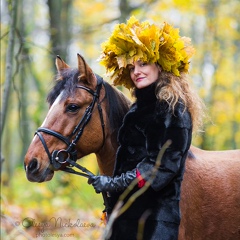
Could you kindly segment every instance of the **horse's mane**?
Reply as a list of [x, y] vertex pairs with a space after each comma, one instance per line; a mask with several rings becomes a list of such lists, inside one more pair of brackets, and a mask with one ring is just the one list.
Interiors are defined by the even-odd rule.
[[[129, 109], [131, 101], [121, 92], [112, 86], [108, 82], [103, 81], [106, 93], [106, 99], [108, 103], [107, 115], [109, 116], [110, 127], [113, 131], [118, 130], [122, 123], [123, 118], [126, 113]], [[60, 73], [62, 74], [55, 77], [55, 85], [49, 93], [47, 97], [47, 100], [50, 106], [51, 106], [62, 91], [64, 90], [62, 98], [63, 99], [71, 95], [74, 95], [75, 90], [78, 83], [78, 77], [79, 73], [78, 69], [66, 69]]]
[[129, 99], [128, 98], [124, 96], [124, 94], [112, 86], [108, 83], [104, 81], [104, 85], [106, 90], [106, 96], [108, 104], [109, 119], [112, 130], [118, 130], [122, 124], [122, 122], [123, 118], [129, 109], [131, 103]]

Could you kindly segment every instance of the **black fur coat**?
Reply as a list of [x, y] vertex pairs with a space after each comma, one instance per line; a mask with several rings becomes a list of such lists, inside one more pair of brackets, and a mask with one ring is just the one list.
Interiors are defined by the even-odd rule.
[[[153, 168], [159, 151], [163, 145], [168, 139], [172, 139], [172, 144], [165, 152], [163, 157], [155, 179], [150, 188], [134, 202], [127, 212], [122, 215], [119, 219], [139, 219], [147, 209], [150, 214], [148, 219], [156, 221], [162, 221], [174, 223], [179, 225], [180, 221], [180, 211], [179, 206], [181, 182], [183, 178], [186, 157], [191, 143], [192, 133], [192, 124], [190, 115], [181, 102], [177, 103], [174, 113], [169, 108], [166, 102], [159, 102], [155, 95], [155, 83], [148, 87], [136, 91], [137, 100], [126, 115], [124, 119], [122, 127], [120, 128], [118, 137], [119, 145], [114, 173], [114, 177], [120, 174], [137, 168], [141, 174], [147, 172]], [[114, 205], [121, 193], [112, 193], [112, 204]], [[136, 187], [131, 194], [139, 188]]]

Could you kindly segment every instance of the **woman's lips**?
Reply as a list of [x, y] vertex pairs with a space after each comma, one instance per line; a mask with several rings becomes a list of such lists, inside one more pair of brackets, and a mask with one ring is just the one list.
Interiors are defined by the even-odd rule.
[[139, 82], [143, 80], [145, 78], [142, 77], [140, 77], [136, 79], [136, 82]]

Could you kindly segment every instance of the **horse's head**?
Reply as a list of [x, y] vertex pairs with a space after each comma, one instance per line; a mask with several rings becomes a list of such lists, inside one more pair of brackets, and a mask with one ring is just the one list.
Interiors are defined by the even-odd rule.
[[[104, 125], [108, 124], [107, 114], [105, 110], [106, 106], [105, 96], [106, 92], [102, 80], [95, 75], [82, 57], [78, 54], [78, 69], [72, 69], [59, 57], [56, 58], [56, 65], [58, 72], [56, 84], [48, 96], [48, 100], [50, 108], [44, 121], [41, 126], [37, 131], [30, 145], [25, 157], [24, 164], [28, 181], [41, 182], [51, 180], [55, 170], [61, 169], [66, 159], [70, 157], [75, 160], [91, 153], [95, 153], [100, 150], [105, 140], [106, 131]], [[57, 158], [61, 164], [59, 166], [53, 163]]]

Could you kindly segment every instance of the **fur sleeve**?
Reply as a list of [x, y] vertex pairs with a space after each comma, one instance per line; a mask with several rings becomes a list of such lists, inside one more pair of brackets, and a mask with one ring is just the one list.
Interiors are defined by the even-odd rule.
[[157, 191], [161, 190], [164, 187], [178, 174], [183, 171], [185, 161], [187, 153], [191, 143], [192, 128], [191, 119], [189, 112], [184, 110], [183, 106], [178, 104], [176, 108], [174, 114], [165, 107], [167, 106], [161, 106], [157, 109], [154, 120], [149, 125], [146, 129], [146, 146], [148, 154], [137, 166], [138, 170], [140, 171], [141, 175], [147, 174], [146, 180], [148, 180], [150, 176], [156, 160], [157, 156], [163, 145], [169, 139], [173, 142], [165, 152], [161, 161], [161, 165], [158, 169], [157, 174], [152, 184], [152, 188]]

